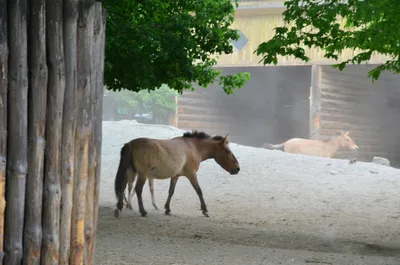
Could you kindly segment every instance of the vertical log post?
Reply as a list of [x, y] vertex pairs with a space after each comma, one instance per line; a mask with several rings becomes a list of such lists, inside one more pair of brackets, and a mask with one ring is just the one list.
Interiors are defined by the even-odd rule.
[[78, 74], [77, 99], [78, 108], [76, 131], [75, 152], [74, 193], [73, 197], [74, 205], [72, 216], [72, 228], [71, 265], [78, 264], [86, 264], [85, 259], [85, 223], [86, 201], [86, 193], [88, 178], [89, 148], [91, 129], [91, 115], [90, 100], [91, 64], [94, 17], [94, 6], [92, 1], [85, 1], [81, 0], [79, 4], [78, 30], [77, 69]]
[[95, 249], [96, 230], [98, 217], [99, 195], [101, 176], [101, 161], [102, 127], [103, 100], [104, 88], [104, 81], [103, 77], [104, 65], [105, 32], [106, 24], [106, 12], [104, 8], [101, 9], [101, 14], [96, 13], [95, 23], [94, 40], [93, 42], [95, 46], [94, 53], [97, 56], [93, 56], [93, 63], [95, 67], [95, 77], [96, 101], [94, 108], [94, 129], [92, 137], [96, 140], [94, 142], [96, 155], [95, 159], [96, 167], [95, 173], [94, 188], [93, 220], [93, 226], [94, 228], [92, 249], [90, 249], [91, 255], [88, 260], [88, 264], [93, 264]]
[[23, 251], [23, 231], [24, 219], [25, 191], [27, 168], [27, 130], [28, 80], [27, 51], [27, 0], [15, 0], [8, 2], [8, 8], [7, 13], [9, 17], [8, 36], [9, 51], [8, 72], [8, 106], [7, 173], [6, 194], [5, 225], [4, 246], [5, 250], [4, 265], [20, 265], [22, 261]]
[[321, 93], [320, 89], [321, 76], [320, 78], [321, 72], [321, 67], [318, 65], [312, 65], [311, 79], [310, 96], [310, 112], [309, 135], [309, 139], [319, 139], [320, 135], [320, 114], [321, 110], [320, 93]]
[[0, 264], [3, 264], [4, 250], [4, 217], [6, 203], [5, 198], [6, 173], [7, 139], [7, 101], [8, 79], [8, 65], [7, 24], [7, 0], [0, 0], [0, 6], [2, 7], [0, 10]]
[[75, 133], [76, 127], [75, 95], [77, 84], [76, 76], [77, 66], [77, 30], [78, 8], [78, 0], [64, 0], [64, 44], [66, 85], [65, 90], [63, 116], [62, 149], [61, 194], [62, 193], [60, 227], [60, 256], [59, 261], [60, 265], [69, 265], [71, 238], [71, 217], [73, 204], [74, 162]]
[[86, 202], [85, 225], [85, 253], [87, 253], [86, 262], [89, 265], [92, 258], [91, 251], [93, 248], [94, 219], [93, 209], [95, 193], [95, 180], [97, 156], [97, 152], [95, 134], [96, 127], [94, 125], [96, 107], [98, 99], [98, 91], [96, 85], [96, 63], [100, 63], [98, 61], [99, 54], [97, 54], [96, 39], [99, 33], [102, 13], [101, 8], [101, 3], [95, 3], [94, 8], [93, 35], [93, 40], [91, 44], [91, 55], [90, 74], [91, 72], [90, 81], [90, 115], [89, 119], [91, 123], [91, 133], [89, 148], [89, 166], [88, 179], [86, 191]]
[[28, 35], [28, 53], [30, 74], [29, 75], [28, 108], [28, 151], [28, 172], [25, 209], [24, 252], [23, 265], [40, 265], [40, 259], [42, 240], [42, 201], [44, 165], [46, 113], [47, 86], [48, 70], [47, 72], [46, 43], [46, 31], [45, 0], [33, 0], [30, 2], [29, 21], [30, 29]]
[[46, 17], [46, 30], [47, 34], [46, 39], [47, 43], [48, 65], [49, 70], [46, 127], [46, 152], [43, 201], [43, 228], [42, 257], [41, 264], [46, 265], [55, 265], [59, 263], [59, 242], [60, 200], [61, 152], [62, 132], [63, 104], [65, 88], [65, 71], [64, 60], [63, 37], [62, 0], [47, 0]]

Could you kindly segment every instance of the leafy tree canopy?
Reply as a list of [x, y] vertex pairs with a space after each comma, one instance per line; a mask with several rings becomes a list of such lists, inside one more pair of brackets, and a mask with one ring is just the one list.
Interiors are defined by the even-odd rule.
[[290, 55], [307, 62], [310, 60], [306, 55], [302, 45], [324, 49], [326, 58], [332, 58], [337, 60], [341, 52], [346, 48], [359, 51], [353, 58], [333, 65], [341, 70], [349, 63], [358, 64], [368, 61], [375, 52], [389, 56], [392, 58], [369, 72], [368, 76], [377, 81], [382, 70], [387, 70], [397, 74], [400, 73], [400, 31], [397, 27], [400, 23], [400, 0], [317, 0], [289, 0], [285, 2], [286, 9], [283, 14], [285, 25], [275, 28], [276, 34], [272, 39], [259, 45], [256, 51], [258, 55], [262, 55], [264, 64], [277, 64], [279, 55], [286, 56]]
[[229, 28], [234, 20], [234, 6], [230, 0], [153, 0], [149, 1], [137, 0], [104, 0], [103, 5], [107, 10], [107, 20], [105, 58], [105, 84], [112, 90], [119, 90], [125, 88], [131, 91], [153, 90], [165, 84], [181, 93], [184, 89], [194, 89], [191, 83], [197, 83], [201, 86], [206, 87], [218, 80], [227, 94], [233, 93], [235, 88], [241, 88], [250, 78], [250, 73], [242, 73], [222, 76], [221, 72], [212, 68], [217, 62], [214, 55], [233, 53], [233, 48], [229, 40], [237, 40], [239, 36], [236, 30]]

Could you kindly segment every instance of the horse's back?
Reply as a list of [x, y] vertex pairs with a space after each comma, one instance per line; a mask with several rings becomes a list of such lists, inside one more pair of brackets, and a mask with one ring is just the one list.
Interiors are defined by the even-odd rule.
[[289, 153], [300, 154], [315, 156], [323, 156], [324, 150], [324, 146], [323, 142], [316, 140], [307, 139], [301, 138], [293, 138], [285, 142], [284, 147], [284, 151]]
[[153, 175], [157, 178], [169, 178], [181, 172], [187, 160], [187, 152], [188, 146], [175, 140], [175, 138], [167, 140], [161, 139], [141, 138], [137, 138], [132, 141], [133, 162], [138, 169], [143, 171], [150, 170]]

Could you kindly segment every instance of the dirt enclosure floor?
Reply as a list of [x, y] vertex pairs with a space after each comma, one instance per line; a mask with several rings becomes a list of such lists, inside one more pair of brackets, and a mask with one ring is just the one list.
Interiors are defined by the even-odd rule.
[[287, 265], [400, 265], [400, 170], [385, 166], [360, 162], [351, 165], [348, 160], [317, 158], [231, 144], [231, 148], [240, 162], [241, 170], [238, 175], [229, 175], [212, 160], [203, 162], [199, 171], [199, 180], [210, 215], [209, 219], [201, 214], [198, 196], [184, 176], [178, 182], [171, 204], [171, 216], [165, 216], [163, 207], [168, 194], [169, 180], [155, 180], [155, 198], [160, 211], [152, 208], [148, 183], [143, 190], [144, 205], [148, 213], [147, 217], [139, 217], [136, 195], [133, 199], [133, 210], [124, 208], [119, 219], [115, 219], [113, 212], [115, 208], [114, 179], [119, 161], [120, 149], [125, 142], [137, 137], [169, 138], [182, 135], [183, 131], [172, 127], [140, 124], [133, 121], [103, 122], [102, 173], [99, 218], [96, 248], [96, 265], [150, 264], [155, 265], [196, 265], [200, 264], [239, 265], [244, 264]]

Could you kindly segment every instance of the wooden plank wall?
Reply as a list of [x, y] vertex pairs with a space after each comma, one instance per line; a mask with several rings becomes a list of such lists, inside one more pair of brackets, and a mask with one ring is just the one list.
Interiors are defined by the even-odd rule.
[[308, 125], [309, 113], [308, 101], [311, 75], [311, 70], [309, 66], [297, 66], [295, 67], [271, 67], [229, 68], [221, 69], [225, 74], [246, 71], [250, 72], [252, 76], [248, 84], [233, 95], [226, 95], [220, 87], [216, 85], [208, 88], [199, 88], [194, 92], [185, 92], [178, 99], [178, 127], [187, 130], [196, 129], [205, 131], [211, 134], [230, 134], [229, 138], [233, 142], [245, 145], [261, 147], [266, 142], [280, 142], [293, 137], [308, 137], [309, 131]]
[[178, 99], [178, 128], [186, 130], [201, 130], [211, 134], [225, 134], [229, 132], [229, 124], [233, 122], [233, 118], [226, 109], [220, 108], [216, 99], [220, 96], [216, 89], [204, 89], [200, 88], [195, 91], [185, 91]]
[[[371, 161], [374, 156], [382, 156], [388, 158], [394, 164], [398, 164], [400, 159], [397, 153], [400, 147], [397, 138], [400, 131], [400, 78], [390, 74], [385, 73], [381, 75], [380, 79], [373, 84], [370, 78], [367, 78], [367, 73], [373, 66], [348, 66], [341, 72], [329, 66], [315, 66], [313, 70], [313, 83], [311, 109], [311, 120], [310, 125], [312, 138], [326, 139], [339, 130], [350, 131], [350, 135], [360, 148], [356, 156], [358, 160]], [[352, 158], [356, 154], [350, 151], [339, 151], [335, 157]]]

